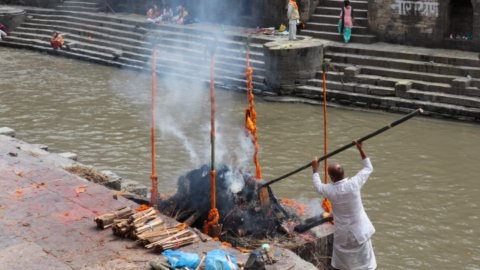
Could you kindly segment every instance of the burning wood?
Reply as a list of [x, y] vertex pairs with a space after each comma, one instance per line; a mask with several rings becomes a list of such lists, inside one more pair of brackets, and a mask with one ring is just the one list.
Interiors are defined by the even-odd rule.
[[106, 213], [95, 217], [94, 220], [99, 228], [105, 229], [113, 225], [115, 220], [121, 220], [128, 217], [134, 213], [130, 207], [122, 207], [115, 210], [110, 213]]
[[[261, 193], [253, 175], [225, 165], [216, 164], [216, 193], [217, 207], [220, 217], [218, 223], [223, 226], [223, 230], [215, 233], [224, 241], [235, 243], [235, 238], [246, 237], [250, 239], [263, 239], [268, 238], [287, 239], [294, 227], [288, 228], [287, 223], [292, 222], [299, 223], [305, 219], [306, 206], [287, 199], [280, 201], [273, 193], [270, 187], [265, 187]], [[180, 222], [188, 223], [192, 227], [203, 230], [204, 221], [208, 219], [209, 211], [211, 207], [210, 170], [210, 165], [207, 164], [178, 178], [178, 192], [172, 196], [161, 196], [158, 205], [160, 211], [165, 214], [169, 214]], [[269, 205], [264, 203], [269, 201]]]

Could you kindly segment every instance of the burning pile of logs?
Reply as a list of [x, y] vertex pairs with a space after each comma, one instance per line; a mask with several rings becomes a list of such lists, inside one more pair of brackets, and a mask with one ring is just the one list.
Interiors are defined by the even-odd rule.
[[132, 210], [128, 207], [121, 207], [110, 213], [106, 213], [93, 218], [98, 227], [105, 229], [111, 227], [114, 234], [119, 236], [123, 236], [135, 240], [143, 244], [146, 248], [161, 252], [170, 249], [175, 249], [182, 246], [198, 242], [198, 237], [184, 226], [182, 227], [170, 227], [166, 228], [166, 224], [164, 220], [157, 216], [157, 211], [152, 208], [147, 209], [134, 214]]

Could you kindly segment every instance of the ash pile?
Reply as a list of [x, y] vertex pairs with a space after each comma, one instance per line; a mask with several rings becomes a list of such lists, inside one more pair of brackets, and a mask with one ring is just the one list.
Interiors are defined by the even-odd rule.
[[[277, 243], [282, 242], [292, 242], [292, 235], [294, 228], [294, 224], [304, 223], [307, 218], [301, 205], [289, 203], [288, 198], [280, 201], [274, 194], [270, 188], [260, 188], [251, 172], [244, 172], [239, 169], [224, 165], [216, 164], [216, 204], [220, 217], [218, 223], [224, 225], [219, 239], [238, 247], [249, 248], [255, 248], [265, 242], [265, 239], [269, 239]], [[208, 219], [208, 213], [211, 208], [211, 165], [207, 164], [178, 178], [178, 191], [174, 194], [159, 194], [158, 208], [160, 212], [188, 225], [203, 230], [204, 221]]]
[[[238, 237], [249, 236], [254, 238], [277, 237], [277, 233], [289, 234], [289, 231], [276, 230], [293, 217], [269, 189], [270, 206], [262, 208], [262, 204], [259, 195], [260, 190], [254, 177], [250, 172], [246, 172], [224, 165], [216, 165], [216, 206], [220, 214], [219, 224], [223, 225], [222, 237]], [[211, 166], [207, 164], [182, 176], [178, 180], [178, 193], [168, 195], [160, 194], [158, 209], [163, 213], [189, 225], [203, 230], [204, 221], [208, 219], [208, 213], [211, 208], [211, 177], [210, 170]]]

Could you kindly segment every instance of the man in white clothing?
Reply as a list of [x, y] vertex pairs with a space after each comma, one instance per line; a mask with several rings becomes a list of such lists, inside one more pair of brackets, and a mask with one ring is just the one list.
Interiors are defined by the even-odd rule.
[[328, 168], [328, 173], [334, 184], [323, 184], [318, 173], [320, 163], [316, 158], [311, 162], [313, 170], [313, 181], [315, 190], [329, 200], [332, 206], [332, 213], [335, 221], [334, 228], [334, 241], [333, 248], [332, 265], [335, 269], [344, 270], [374, 270], [377, 266], [370, 238], [373, 234], [375, 230], [365, 211], [362, 203], [360, 191], [362, 187], [366, 182], [370, 174], [373, 170], [370, 160], [363, 150], [362, 144], [354, 140], [363, 161], [364, 168], [353, 177], [345, 179], [343, 167], [339, 164], [331, 164]]
[[155, 23], [159, 21], [160, 20], [160, 16], [159, 18], [157, 12], [157, 7], [156, 5], [152, 5], [154, 6], [147, 12], [146, 21], [148, 23]]
[[296, 3], [296, 0], [290, 0], [288, 6], [287, 16], [289, 20], [289, 40], [294, 41], [296, 41], [297, 24], [299, 23], [300, 15], [299, 17], [298, 7]]
[[163, 15], [164, 17], [165, 15], [166, 20], [169, 21], [170, 21], [173, 16], [173, 10], [167, 5], [164, 10]]

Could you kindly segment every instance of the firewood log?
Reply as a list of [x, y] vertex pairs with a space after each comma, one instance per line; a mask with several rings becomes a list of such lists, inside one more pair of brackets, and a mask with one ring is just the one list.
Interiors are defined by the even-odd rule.
[[105, 213], [101, 215], [95, 217], [94, 220], [99, 228], [105, 229], [111, 226], [113, 226], [115, 220], [121, 219], [125, 219], [134, 214], [130, 207], [121, 207], [109, 213]]

